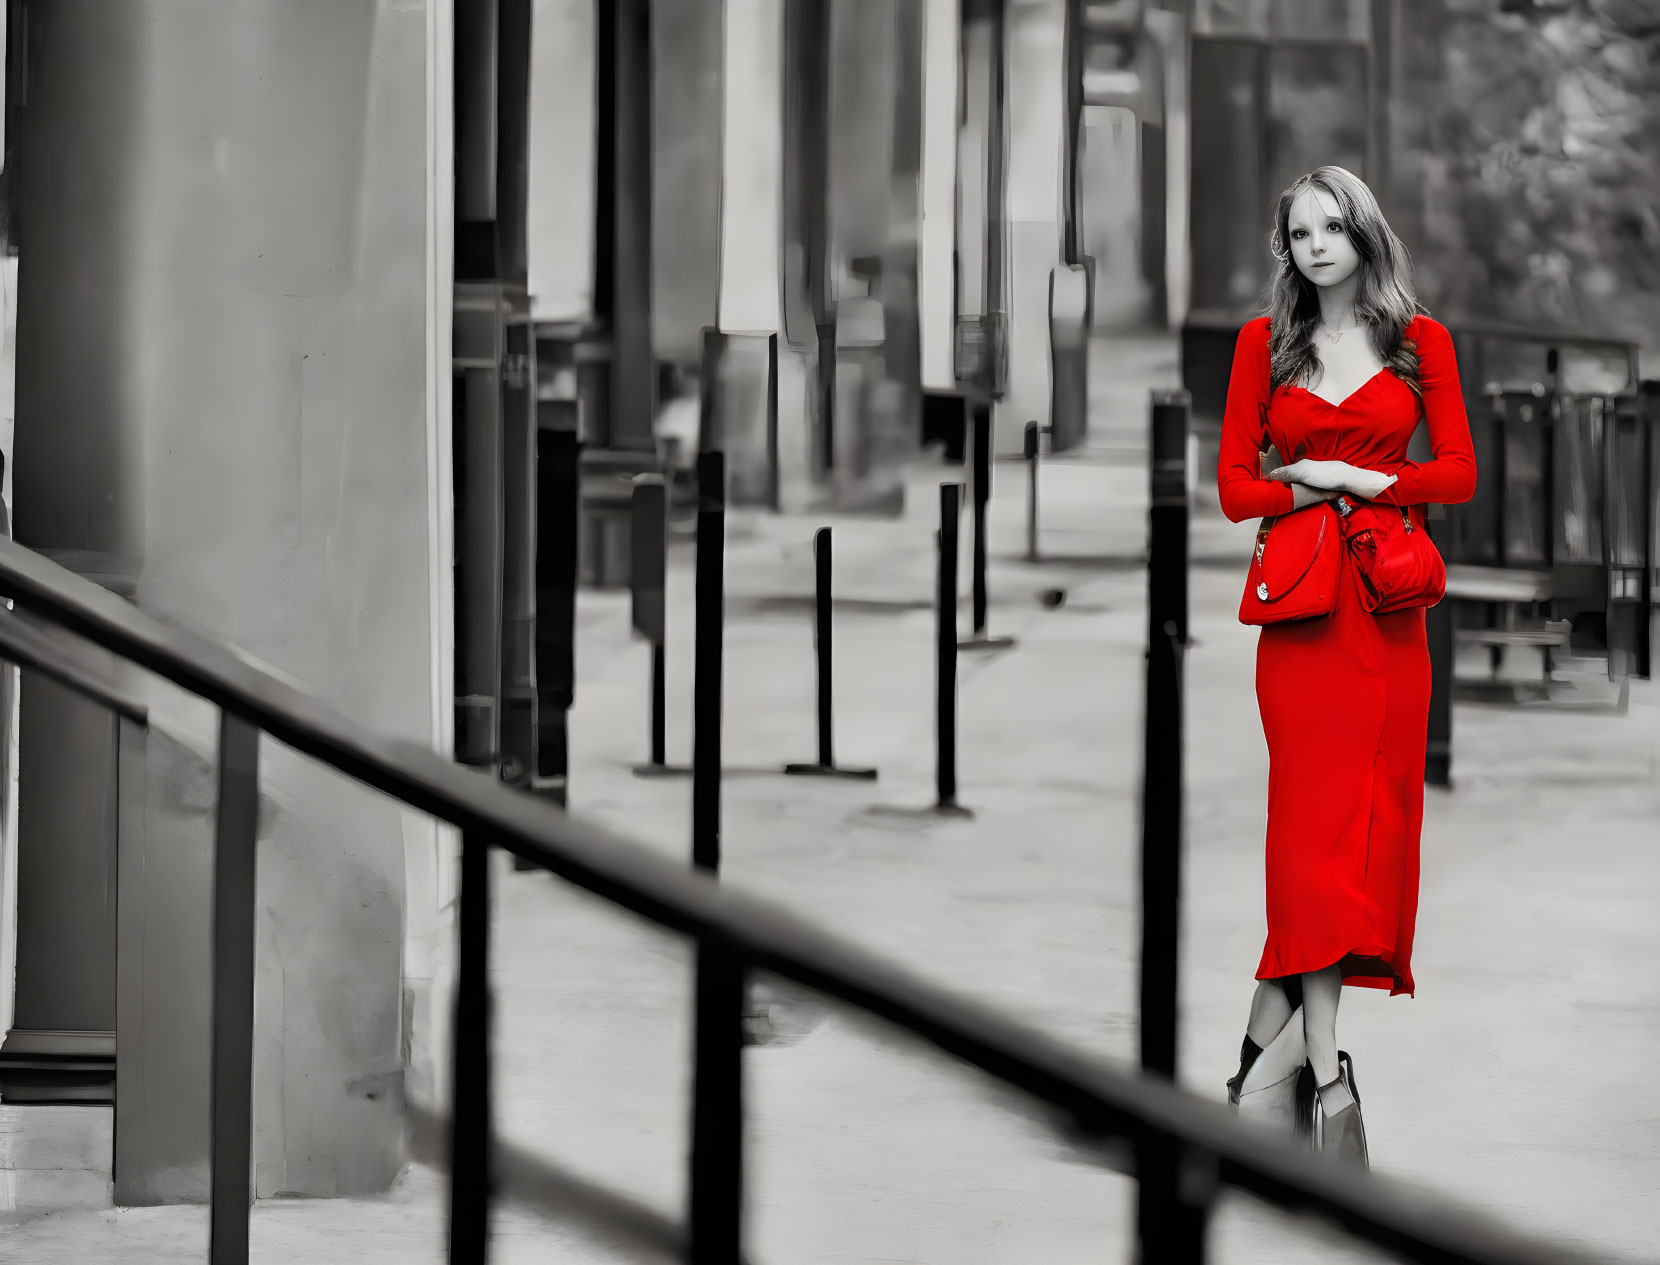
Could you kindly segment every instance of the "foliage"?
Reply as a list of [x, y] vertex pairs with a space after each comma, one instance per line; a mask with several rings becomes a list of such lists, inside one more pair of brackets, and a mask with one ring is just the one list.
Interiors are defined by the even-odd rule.
[[1570, 0], [1510, 13], [1495, 0], [1442, 0], [1436, 22], [1440, 63], [1432, 92], [1403, 92], [1397, 100], [1396, 148], [1413, 147], [1422, 219], [1413, 247], [1422, 298], [1433, 309], [1635, 338], [1652, 358], [1645, 373], [1660, 377], [1660, 0]]

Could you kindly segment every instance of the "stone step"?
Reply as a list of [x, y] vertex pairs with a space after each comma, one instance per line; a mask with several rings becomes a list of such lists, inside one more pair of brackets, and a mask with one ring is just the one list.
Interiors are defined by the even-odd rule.
[[0, 1105], [0, 1213], [34, 1214], [72, 1209], [109, 1208], [112, 1201], [113, 1112], [112, 1106]]

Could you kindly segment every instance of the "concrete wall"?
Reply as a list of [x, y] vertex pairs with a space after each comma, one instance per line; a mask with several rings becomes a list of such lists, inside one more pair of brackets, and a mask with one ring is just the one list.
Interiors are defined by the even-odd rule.
[[658, 357], [693, 366], [700, 361], [702, 329], [718, 325], [722, 279], [723, 119], [726, 103], [723, 83], [727, 41], [726, 0], [661, 0], [652, 7], [653, 204], [652, 208], [653, 346]]
[[1062, 254], [1061, 174], [1064, 139], [1064, 8], [1062, 0], [1010, 0], [1007, 29], [1009, 131], [1006, 172], [1008, 230], [1009, 390], [994, 410], [994, 448], [1003, 454], [1021, 451], [1026, 421], [1046, 422], [1050, 415], [1049, 276]]
[[[428, 135], [448, 70], [428, 66], [444, 30], [420, 0], [63, 0], [40, 25], [50, 65], [84, 64], [98, 38], [132, 74], [124, 94], [58, 102], [111, 149], [41, 158], [60, 205], [34, 203], [36, 227], [56, 211], [64, 226], [25, 242], [20, 280], [20, 342], [42, 358], [19, 366], [18, 411], [19, 538], [32, 546], [124, 549], [137, 564], [139, 601], [243, 647], [378, 731], [442, 742], [441, 583], [442, 410], [434, 410], [433, 355], [448, 339], [437, 311], [448, 303]], [[262, 749], [264, 789], [275, 808], [261, 826], [255, 1076], [258, 1193], [345, 1194], [384, 1189], [402, 1164], [400, 1101], [411, 1012], [432, 1006], [403, 996], [407, 932], [424, 951], [436, 945], [444, 861], [433, 832], [383, 801], [267, 742]], [[213, 713], [169, 688], [143, 680], [154, 724], [195, 757], [215, 758]], [[167, 743], [153, 743], [151, 777], [161, 784], [202, 780]], [[180, 887], [180, 935], [206, 936], [205, 910]], [[106, 540], [86, 537], [95, 495], [108, 497]], [[201, 1170], [185, 1165], [166, 1198], [197, 1194]], [[88, 345], [88, 316], [108, 311], [111, 338]], [[199, 1058], [199, 1034], [180, 1032], [181, 1058]], [[426, 990], [432, 962], [412, 962], [415, 991]], [[27, 731], [22, 756], [25, 802], [32, 773]], [[93, 478], [84, 454], [106, 458]], [[92, 204], [88, 189], [118, 195]]]
[[533, 9], [529, 181], [529, 288], [535, 315], [542, 319], [574, 319], [587, 316], [592, 309], [593, 285], [595, 143], [594, 0], [535, 0]]
[[781, 221], [783, 101], [781, 79], [784, 0], [726, 0], [725, 41], [725, 83], [720, 311], [722, 329], [770, 332], [781, 329]]
[[949, 389], [954, 386], [953, 335], [954, 325], [957, 147], [957, 121], [959, 80], [960, 0], [926, 0], [924, 19], [924, 122], [919, 261], [919, 299], [922, 385], [928, 389]]

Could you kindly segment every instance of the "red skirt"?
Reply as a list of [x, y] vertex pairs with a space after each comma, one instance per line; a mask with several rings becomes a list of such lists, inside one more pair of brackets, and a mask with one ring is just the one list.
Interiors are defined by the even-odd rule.
[[1410, 962], [1416, 919], [1430, 673], [1423, 607], [1374, 617], [1360, 606], [1357, 577], [1346, 556], [1334, 610], [1328, 617], [1263, 626], [1258, 643], [1256, 689], [1270, 760], [1265, 858], [1267, 937], [1256, 978], [1267, 979], [1319, 970], [1341, 963], [1343, 984], [1415, 993]]

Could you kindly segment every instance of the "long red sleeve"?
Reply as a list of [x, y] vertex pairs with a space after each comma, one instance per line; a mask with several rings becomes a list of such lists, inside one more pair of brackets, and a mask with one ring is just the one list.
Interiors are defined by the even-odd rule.
[[1260, 452], [1267, 447], [1263, 419], [1268, 402], [1269, 360], [1266, 316], [1247, 321], [1237, 337], [1221, 430], [1217, 485], [1222, 512], [1232, 522], [1287, 513], [1293, 508], [1293, 492], [1289, 484], [1260, 478]]
[[1421, 464], [1408, 460], [1390, 472], [1398, 474], [1397, 481], [1384, 491], [1376, 500], [1404, 506], [1438, 503], [1452, 504], [1470, 501], [1476, 489], [1476, 464], [1451, 335], [1443, 325], [1422, 314], [1416, 317], [1415, 335], [1420, 361], [1420, 383], [1433, 459]]

